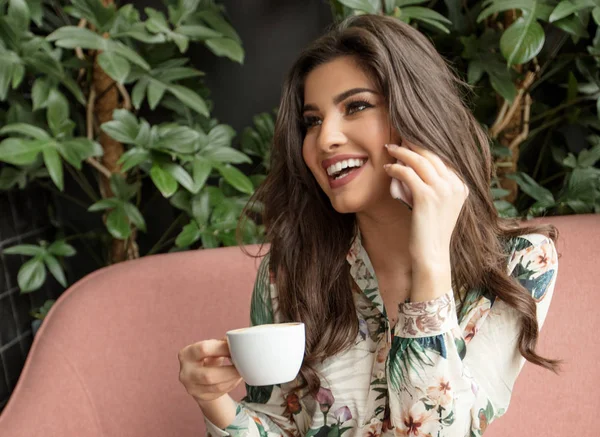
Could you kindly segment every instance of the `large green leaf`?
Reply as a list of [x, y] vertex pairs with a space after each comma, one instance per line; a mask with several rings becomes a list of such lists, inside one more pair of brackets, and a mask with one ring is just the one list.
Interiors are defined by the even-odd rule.
[[19, 270], [17, 277], [17, 280], [22, 293], [26, 293], [31, 292], [41, 287], [45, 281], [47, 273], [42, 260], [38, 255], [23, 264]]
[[193, 153], [196, 149], [196, 143], [200, 136], [198, 132], [186, 126], [170, 126], [166, 128], [159, 129], [160, 141], [152, 146], [154, 147], [169, 150], [180, 153]]
[[168, 33], [172, 31], [167, 20], [163, 13], [152, 8], [148, 7], [144, 9], [148, 18], [146, 22], [146, 27], [152, 32], [159, 32]]
[[209, 193], [205, 189], [203, 191], [193, 197], [191, 201], [192, 214], [198, 225], [203, 226], [207, 224], [209, 219], [211, 210], [210, 207], [210, 197]]
[[49, 134], [44, 130], [36, 126], [31, 125], [26, 123], [15, 123], [4, 126], [0, 131], [0, 135], [5, 135], [11, 133], [15, 133], [25, 135], [35, 139], [46, 140], [51, 138]]
[[223, 17], [218, 11], [214, 10], [207, 9], [207, 10], [200, 11], [195, 15], [204, 21], [215, 30], [223, 35], [241, 43], [241, 39], [234, 29]]
[[52, 89], [49, 94], [47, 109], [47, 121], [50, 128], [55, 137], [62, 133], [65, 126], [69, 120], [69, 105], [67, 100], [63, 94], [56, 89]]
[[[553, 11], [549, 18], [549, 22], [552, 23], [573, 14], [578, 11], [586, 8], [594, 6], [592, 2], [580, 1], [562, 0], [556, 7]], [[588, 3], [592, 3], [591, 5]]]
[[365, 12], [372, 14], [378, 14], [381, 2], [378, 0], [339, 0], [339, 2], [348, 7], [357, 10]]
[[27, 30], [29, 26], [30, 16], [30, 10], [25, 0], [8, 0], [8, 6], [7, 17], [9, 21], [13, 28], [23, 30]]
[[596, 6], [592, 11], [592, 15], [594, 20], [596, 24], [600, 26], [600, 6]]
[[175, 242], [176, 246], [181, 248], [190, 246], [201, 238], [201, 233], [196, 222], [192, 220], [190, 223], [185, 226], [182, 231], [177, 237]]
[[81, 170], [82, 162], [88, 158], [93, 157], [98, 157], [103, 155], [103, 150], [100, 144], [96, 142], [83, 137], [79, 137], [57, 143], [57, 148], [62, 157], [73, 166], [79, 170]]
[[131, 223], [132, 223], [139, 229], [145, 232], [146, 230], [146, 224], [143, 216], [137, 207], [133, 204], [129, 202], [125, 202], [123, 205], [125, 212]]
[[474, 60], [470, 62], [469, 61], [467, 74], [468, 80], [469, 85], [475, 85], [482, 77], [485, 70], [483, 63], [479, 60]]
[[54, 143], [53, 140], [27, 140], [19, 138], [8, 138], [0, 143], [0, 160], [15, 165], [19, 165], [19, 166], [32, 164], [35, 160], [40, 152], [48, 147], [54, 147]]
[[535, 14], [535, 18], [547, 21], [550, 15], [553, 10], [553, 6], [547, 4], [542, 0], [484, 0], [482, 5], [483, 9], [477, 18], [477, 22], [480, 22], [495, 13], [515, 9]]
[[499, 75], [488, 71], [490, 82], [494, 90], [510, 103], [515, 99], [517, 92], [515, 85], [510, 79], [508, 75]]
[[232, 163], [236, 164], [245, 163], [251, 163], [252, 161], [248, 156], [241, 152], [237, 150], [230, 147], [222, 147], [216, 148], [210, 147], [202, 150], [203, 156], [209, 159], [225, 163]]
[[174, 194], [177, 190], [178, 184], [175, 178], [169, 173], [165, 170], [160, 167], [160, 165], [155, 163], [152, 167], [150, 173], [151, 178], [153, 182], [165, 198], [168, 198]]
[[153, 34], [147, 31], [144, 23], [136, 23], [126, 30], [116, 33], [111, 34], [112, 37], [116, 39], [127, 37], [130, 37], [148, 44], [157, 44], [166, 42], [166, 37], [162, 34]]
[[44, 108], [47, 104], [47, 102], [52, 85], [48, 79], [43, 77], [37, 79], [34, 83], [32, 87], [32, 94], [33, 110]]
[[107, 4], [106, 6], [99, 0], [72, 0], [71, 14], [77, 18], [84, 18], [91, 23], [97, 28], [102, 31], [108, 31], [108, 28], [115, 16], [116, 9], [114, 4]]
[[108, 209], [113, 209], [122, 206], [123, 201], [114, 197], [110, 198], [102, 199], [98, 201], [91, 205], [88, 209], [89, 212], [96, 212]]
[[151, 160], [151, 155], [149, 151], [137, 147], [131, 149], [121, 156], [118, 163], [122, 165], [122, 171], [125, 172], [129, 171], [132, 168], [144, 162]]
[[523, 192], [524, 192], [545, 206], [552, 206], [556, 203], [554, 197], [549, 190], [541, 186], [532, 178], [528, 175], [522, 172], [521, 172], [506, 176], [516, 181]]
[[131, 69], [129, 62], [123, 57], [115, 53], [109, 52], [104, 52], [97, 56], [98, 63], [102, 68], [111, 78], [120, 83], [123, 84], [127, 78]]
[[136, 109], [140, 109], [142, 103], [149, 83], [149, 78], [143, 77], [134, 85], [131, 96], [133, 105]]
[[508, 65], [521, 64], [526, 63], [538, 55], [544, 45], [545, 35], [543, 28], [537, 21], [534, 15], [531, 13], [523, 17], [519, 17], [503, 34], [500, 41], [500, 48], [503, 55], [508, 60]]
[[588, 167], [594, 166], [600, 159], [600, 144], [596, 144], [593, 148], [589, 150], [585, 149], [581, 151], [577, 159], [578, 166], [583, 168]]
[[102, 50], [106, 50], [108, 47], [108, 40], [97, 34], [87, 29], [74, 26], [64, 26], [59, 28], [45, 38], [49, 41], [54, 41], [57, 46], [60, 47], [74, 49], [79, 47], [83, 49]]
[[51, 254], [58, 256], [68, 256], [66, 257], [75, 256], [76, 252], [75, 248], [67, 243], [63, 240], [57, 240], [49, 246], [47, 250]]
[[244, 193], [248, 194], [252, 194], [254, 190], [253, 185], [250, 179], [246, 176], [238, 169], [229, 165], [222, 165], [217, 167], [217, 169], [228, 183], [238, 190]]
[[150, 65], [135, 51], [130, 48], [124, 44], [120, 42], [114, 41], [110, 41], [109, 51], [116, 53], [130, 61], [132, 63], [136, 64], [141, 67], [145, 70], [150, 70]]
[[111, 189], [118, 199], [125, 201], [127, 201], [136, 195], [140, 187], [140, 183], [136, 182], [132, 184], [127, 183], [125, 176], [121, 174], [113, 173], [110, 179], [110, 185]]
[[235, 135], [235, 131], [229, 126], [224, 124], [220, 124], [212, 128], [208, 134], [208, 141], [209, 145], [215, 148], [226, 147], [230, 146], [232, 140]]
[[24, 57], [24, 62], [32, 68], [49, 76], [62, 83], [75, 97], [78, 102], [84, 105], [86, 102], [84, 95], [76, 81], [67, 74], [65, 74], [61, 64], [59, 63], [53, 58], [44, 54], [38, 54], [35, 56]]
[[594, 203], [596, 199], [600, 194], [597, 189], [600, 187], [600, 170], [590, 167], [586, 168], [577, 168], [572, 171], [567, 183], [567, 190], [564, 197], [568, 200], [582, 200], [588, 203]]
[[202, 25], [184, 25], [176, 28], [175, 30], [176, 32], [189, 37], [195, 40], [204, 40], [212, 38], [219, 38], [223, 36], [222, 34], [214, 30]]
[[118, 141], [129, 144], [134, 144], [139, 131], [139, 127], [137, 119], [131, 112], [124, 109], [116, 109], [113, 113], [113, 120], [102, 124], [101, 129], [113, 138]]
[[114, 238], [123, 240], [128, 238], [131, 234], [131, 230], [128, 218], [123, 207], [119, 207], [112, 210], [107, 216], [106, 225], [109, 232]]
[[203, 187], [211, 172], [212, 168], [211, 162], [205, 159], [198, 155], [193, 162], [193, 170], [194, 188], [193, 192], [197, 192]]
[[13, 246], [9, 248], [3, 250], [4, 254], [14, 255], [35, 256], [42, 256], [45, 252], [44, 248], [36, 245], [28, 244], [20, 244], [22, 245]]
[[208, 117], [209, 113], [208, 108], [204, 100], [196, 93], [190, 89], [183, 86], [177, 85], [172, 85], [167, 88], [172, 94], [184, 104], [197, 112], [201, 115]]
[[58, 260], [53, 256], [49, 254], [43, 257], [44, 262], [49, 271], [62, 286], [65, 287], [67, 286], [67, 283], [64, 271]]
[[0, 63], [0, 101], [5, 100], [14, 77], [17, 68], [22, 62], [18, 55], [14, 52], [7, 50], [3, 50], [3, 48], [0, 44], [0, 56], [2, 60]]
[[192, 178], [186, 170], [182, 166], [175, 164], [171, 163], [161, 164], [161, 168], [165, 170], [169, 174], [186, 189], [191, 192], [197, 192], [195, 186], [194, 182]]
[[202, 76], [205, 74], [200, 71], [193, 68], [187, 67], [168, 67], [168, 68], [155, 71], [152, 72], [153, 78], [157, 79], [162, 83], [171, 83], [180, 80], [195, 77]]
[[63, 192], [64, 186], [63, 166], [58, 152], [55, 147], [47, 147], [42, 150], [45, 165], [49, 173], [52, 180], [59, 189]]
[[401, 18], [415, 19], [429, 24], [445, 33], [449, 33], [448, 25], [452, 25], [451, 21], [439, 13], [429, 8], [416, 6], [414, 7], [405, 7], [400, 10]]
[[147, 90], [148, 102], [150, 109], [154, 110], [162, 98], [167, 88], [165, 84], [153, 79], [149, 81]]
[[12, 189], [17, 184], [22, 190], [27, 182], [27, 173], [18, 169], [8, 166], [4, 166], [0, 171], [0, 190], [4, 190], [7, 191]]
[[205, 41], [205, 45], [216, 55], [222, 57], [227, 57], [232, 60], [242, 64], [244, 60], [244, 51], [240, 43], [232, 39], [228, 38], [212, 38]]
[[575, 36], [580, 37], [587, 37], [589, 36], [585, 26], [581, 19], [578, 15], [572, 15], [554, 22], [553, 25], [568, 33]]

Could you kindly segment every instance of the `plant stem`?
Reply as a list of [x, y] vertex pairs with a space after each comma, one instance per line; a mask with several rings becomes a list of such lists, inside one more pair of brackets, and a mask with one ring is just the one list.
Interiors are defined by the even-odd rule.
[[85, 210], [87, 210], [89, 206], [82, 201], [57, 189], [52, 185], [42, 181], [38, 179], [37, 183], [45, 189], [51, 191], [57, 195], [66, 199], [70, 201], [79, 206]]
[[89, 236], [98, 236], [98, 233], [95, 231], [89, 231], [87, 232], [81, 233], [68, 236], [63, 239], [65, 242], [76, 239], [82, 239]]
[[[96, 262], [99, 267], [104, 267], [107, 263], [101, 259], [97, 255], [97, 251], [92, 249], [86, 242], [86, 239], [80, 239], [81, 243], [92, 259]], [[74, 235], [84, 235], [85, 233], [81, 231], [71, 223], [65, 220], [64, 222], [65, 226], [69, 228], [76, 233]]]
[[177, 239], [176, 237], [172, 237], [164, 242], [157, 250], [157, 252], [159, 252], [164, 249], [168, 247], [173, 244], [176, 240]]
[[186, 217], [186, 215], [183, 211], [171, 224], [165, 232], [147, 253], [146, 256], [151, 255], [157, 252], [161, 249], [164, 242], [172, 231], [178, 226], [181, 219]]
[[544, 185], [558, 178], [566, 175], [567, 173], [567, 171], [562, 171], [557, 173], [539, 182], [540, 185]]
[[567, 117], [563, 116], [550, 121], [530, 131], [529, 136], [530, 140], [532, 138], [540, 132], [547, 128], [559, 123], [560, 122], [565, 118]]
[[532, 123], [554, 114], [564, 109], [588, 99], [590, 99], [590, 96], [583, 96], [574, 99], [568, 102], [562, 104], [544, 112], [533, 117], [530, 121]]
[[78, 172], [73, 169], [70, 165], [66, 165], [66, 167], [69, 172], [74, 179], [79, 185], [82, 189], [95, 204], [99, 199], [91, 186], [85, 177]]

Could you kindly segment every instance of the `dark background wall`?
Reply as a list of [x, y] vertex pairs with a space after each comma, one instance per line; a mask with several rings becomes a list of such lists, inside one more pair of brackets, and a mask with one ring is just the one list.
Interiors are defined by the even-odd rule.
[[[217, 58], [206, 49], [196, 48], [191, 57], [195, 66], [206, 73], [205, 79], [215, 104], [213, 116], [223, 123], [229, 124], [238, 132], [252, 123], [252, 117], [257, 113], [270, 111], [278, 105], [281, 84], [287, 70], [301, 49], [324, 30], [332, 20], [327, 0], [226, 0], [220, 2], [225, 6], [232, 24], [241, 37], [245, 51], [244, 66], [222, 58]], [[4, 406], [17, 381], [33, 338], [30, 310], [43, 304], [45, 300], [58, 297], [63, 289], [51, 278], [43, 288], [30, 294], [20, 295], [17, 285], [17, 272], [23, 260], [22, 256], [2, 255], [2, 249], [21, 243], [36, 243], [41, 239], [52, 239], [55, 232], [48, 219], [48, 207], [57, 209], [58, 216], [69, 217], [75, 227], [86, 219], [85, 211], [48, 197], [42, 191], [29, 189], [25, 191], [0, 192], [0, 411]], [[70, 284], [99, 266], [78, 246], [78, 256], [68, 260], [67, 276]], [[157, 212], [154, 217], [147, 217], [159, 227], [168, 227], [173, 218], [169, 213], [161, 215]], [[162, 9], [162, 3], [158, 0], [133, 2], [141, 10], [147, 6]]]
[[25, 257], [17, 255], [2, 255], [3, 249], [19, 244], [35, 244], [39, 240], [52, 238], [53, 230], [46, 215], [50, 202], [45, 192], [35, 189], [28, 189], [24, 191], [0, 192], [0, 410], [4, 407], [17, 381], [33, 339], [32, 326], [33, 319], [29, 314], [31, 309], [41, 306], [48, 299], [56, 298], [62, 292], [60, 285], [50, 278], [40, 290], [29, 294], [21, 294], [17, 285], [17, 272]]

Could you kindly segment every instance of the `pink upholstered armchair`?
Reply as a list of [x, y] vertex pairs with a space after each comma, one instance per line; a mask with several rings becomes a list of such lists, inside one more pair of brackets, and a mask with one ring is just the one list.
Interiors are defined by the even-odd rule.
[[[258, 262], [244, 255], [238, 247], [152, 256], [116, 265], [93, 273], [76, 284], [63, 294], [46, 319], [37, 335], [17, 386], [0, 419], [0, 437], [171, 437], [198, 437], [204, 434], [201, 411], [178, 381], [179, 367], [177, 353], [185, 345], [207, 338], [221, 338], [228, 329], [247, 326], [251, 292]], [[553, 302], [541, 337], [541, 353], [566, 360], [563, 373], [560, 377], [528, 364], [519, 378], [508, 413], [491, 426], [485, 436], [537, 437], [590, 436], [598, 435], [596, 419], [600, 404], [597, 387], [600, 382], [600, 347], [596, 330], [599, 326], [600, 280], [600, 216], [566, 216], [552, 219], [562, 233], [558, 248], [561, 255], [559, 277]], [[234, 394], [239, 398], [243, 389]]]

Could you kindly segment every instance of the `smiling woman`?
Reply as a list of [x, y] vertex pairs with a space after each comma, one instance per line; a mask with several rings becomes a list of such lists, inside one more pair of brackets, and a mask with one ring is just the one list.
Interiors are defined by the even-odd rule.
[[[221, 365], [229, 350], [222, 341], [210, 340], [187, 346], [181, 353], [181, 381], [203, 410], [210, 435], [262, 436], [267, 435], [478, 436], [508, 408], [512, 388], [525, 360], [555, 371], [559, 362], [539, 356], [534, 349], [550, 303], [557, 272], [556, 231], [552, 226], [520, 228], [517, 222], [498, 218], [490, 193], [492, 166], [488, 138], [461, 99], [461, 83], [428, 41], [415, 29], [393, 18], [365, 15], [348, 19], [307, 48], [292, 67], [284, 86], [275, 132], [270, 173], [254, 197], [264, 205], [263, 217], [271, 247], [261, 264], [252, 299], [251, 318], [253, 325], [296, 321], [306, 324], [306, 351], [300, 375], [292, 382], [268, 387], [248, 387], [248, 397], [236, 404], [227, 393], [241, 381], [234, 367]], [[390, 194], [392, 180], [401, 184], [400, 200]]]

